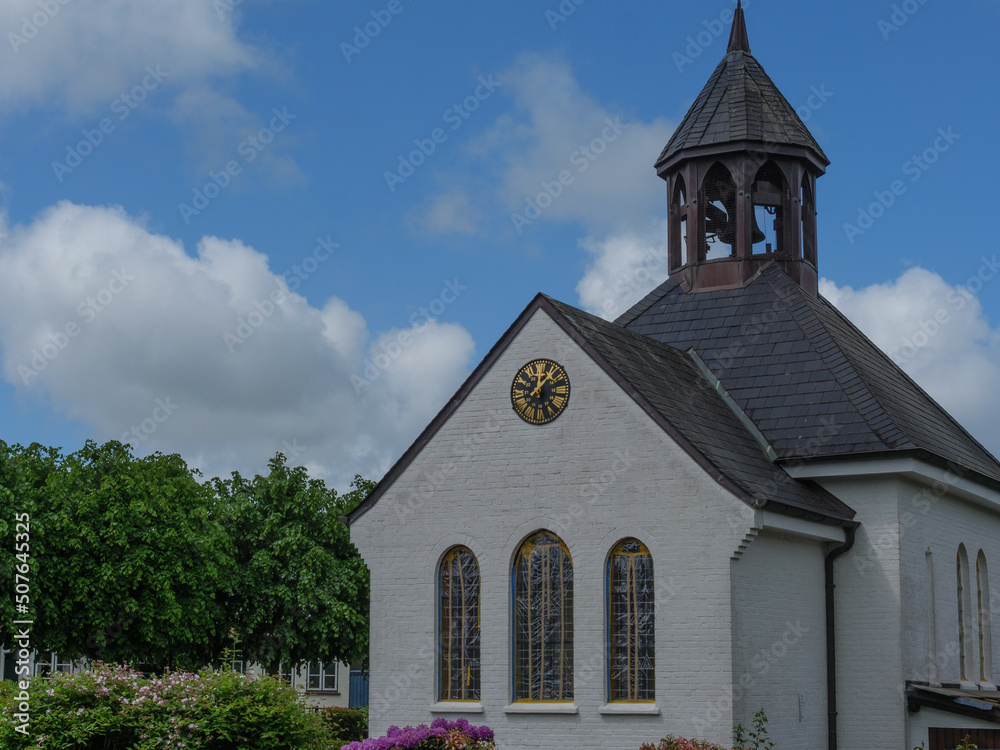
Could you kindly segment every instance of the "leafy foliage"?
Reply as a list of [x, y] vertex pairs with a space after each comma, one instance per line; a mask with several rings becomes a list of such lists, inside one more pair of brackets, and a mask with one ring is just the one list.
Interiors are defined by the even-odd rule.
[[34, 678], [29, 687], [31, 708], [30, 738], [14, 730], [14, 690], [0, 687], [0, 747], [14, 749], [40, 746], [54, 750], [101, 748], [105, 750], [145, 750], [199, 747], [203, 750], [234, 750], [252, 747], [261, 750], [327, 750], [328, 736], [316, 715], [307, 712], [295, 690], [275, 679], [240, 675], [232, 672], [170, 673], [161, 678], [148, 679], [128, 669], [97, 665], [93, 672], [54, 675], [48, 680]]
[[367, 736], [367, 718], [362, 712], [352, 708], [330, 707], [319, 710], [319, 715], [325, 726], [330, 737], [339, 740], [341, 744], [363, 741]]
[[[966, 735], [965, 737], [955, 749], [956, 750], [978, 750], [978, 745], [973, 743], [970, 735]], [[924, 744], [923, 742], [918, 746], [912, 750], [924, 750]]]
[[303, 468], [288, 468], [281, 453], [269, 462], [270, 474], [247, 480], [235, 472], [229, 480], [214, 480], [214, 487], [225, 511], [225, 528], [235, 543], [236, 587], [227, 604], [227, 616], [241, 638], [243, 658], [277, 671], [279, 663], [296, 667], [310, 660], [350, 662], [366, 655], [368, 643], [369, 579], [367, 569], [350, 541], [347, 527], [338, 519], [358, 505], [374, 484], [356, 476], [352, 492], [341, 497], [320, 480], [310, 480]]
[[58, 652], [61, 658], [111, 661], [160, 668], [196, 669], [219, 658], [231, 630], [239, 635], [241, 657], [276, 669], [279, 662], [296, 667], [309, 660], [350, 661], [366, 655], [368, 634], [368, 573], [339, 518], [360, 503], [374, 484], [357, 476], [351, 492], [340, 496], [300, 468], [290, 469], [280, 453], [270, 463], [269, 476], [247, 480], [239, 476], [207, 483], [176, 454], [134, 458], [128, 446], [114, 441], [101, 445], [90, 442], [70, 456], [36, 444], [26, 448], [0, 442], [0, 611], [6, 623], [14, 620], [14, 513], [30, 513], [32, 634], [35, 645]]
[[747, 730], [740, 724], [736, 725], [733, 730], [734, 743], [740, 747], [749, 750], [773, 750], [774, 742], [769, 739], [767, 727], [768, 719], [763, 708], [754, 715], [752, 728]]
[[[735, 746], [732, 750], [773, 750], [774, 744], [768, 737], [767, 723], [768, 719], [762, 708], [754, 716], [752, 728], [748, 730], [740, 724], [733, 727], [733, 738]], [[657, 745], [649, 743], [643, 744], [639, 750], [727, 750], [727, 748], [706, 741], [689, 739], [669, 735]]]
[[727, 750], [727, 748], [705, 741], [689, 739], [669, 735], [656, 746], [650, 743], [642, 744], [640, 750]]
[[[179, 456], [157, 454], [139, 459], [132, 456], [129, 447], [115, 441], [99, 446], [89, 441], [82, 450], [62, 458], [57, 451], [34, 445], [26, 449], [0, 443], [0, 456], [6, 456], [6, 470], [0, 477], [3, 518], [9, 522], [15, 513], [31, 512], [32, 599], [34, 607], [33, 641], [68, 658], [87, 658], [173, 666], [203, 666], [215, 655], [224, 612], [216, 594], [232, 584], [233, 560], [223, 528], [215, 518], [215, 500], [209, 488], [202, 486]], [[2, 543], [4, 557], [14, 548], [9, 527]]]

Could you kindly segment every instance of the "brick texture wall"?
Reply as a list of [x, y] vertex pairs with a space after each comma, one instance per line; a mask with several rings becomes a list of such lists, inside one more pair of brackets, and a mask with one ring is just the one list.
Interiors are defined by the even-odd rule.
[[[731, 558], [753, 525], [754, 512], [719, 486], [686, 455], [540, 310], [457, 411], [373, 509], [353, 524], [352, 536], [372, 572], [371, 721], [376, 735], [390, 726], [432, 721], [435, 698], [436, 567], [448, 548], [461, 543], [479, 558], [482, 586], [482, 713], [467, 718], [493, 726], [503, 747], [633, 748], [668, 734], [696, 734], [719, 743], [730, 740], [733, 684]], [[575, 715], [521, 715], [504, 712], [510, 701], [510, 568], [519, 544], [540, 528], [559, 534], [573, 555], [575, 580]], [[598, 712], [606, 701], [604, 640], [606, 627], [604, 569], [609, 550], [624, 537], [637, 537], [652, 550], [657, 584], [656, 627], [657, 716], [607, 716]], [[509, 389], [516, 370], [539, 356], [555, 359], [566, 367], [573, 385], [569, 408], [557, 421], [539, 428], [521, 421], [510, 408]]]

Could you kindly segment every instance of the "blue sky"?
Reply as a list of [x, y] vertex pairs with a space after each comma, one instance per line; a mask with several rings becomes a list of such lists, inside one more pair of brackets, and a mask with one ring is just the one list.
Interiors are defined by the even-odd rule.
[[[441, 6], [422, 0], [323, 3], [312, 0], [7, 0], [0, 9], [0, 204], [6, 214], [0, 253], [0, 439], [78, 448], [85, 439], [128, 438], [139, 452], [177, 452], [209, 473], [258, 470], [279, 450], [340, 486], [357, 471], [378, 478], [411, 441], [538, 291], [610, 317], [663, 280], [665, 194], [651, 165], [725, 51], [733, 2], [512, 2]], [[818, 188], [822, 290], [994, 451], [999, 450], [1000, 302], [994, 224], [1000, 104], [995, 48], [1000, 22], [998, 0], [810, 3], [746, 1], [752, 51], [822, 144], [833, 163]], [[513, 219], [565, 169], [574, 181], [530, 223]]]

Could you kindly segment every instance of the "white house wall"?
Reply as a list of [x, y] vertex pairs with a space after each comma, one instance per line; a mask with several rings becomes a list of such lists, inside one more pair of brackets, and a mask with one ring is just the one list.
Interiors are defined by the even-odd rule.
[[835, 562], [838, 711], [838, 738], [840, 747], [897, 748], [905, 732], [905, 702], [903, 694], [902, 628], [899, 540], [899, 480], [891, 477], [877, 478], [822, 479], [820, 483], [858, 513], [855, 519], [861, 523], [854, 547]]
[[[841, 747], [862, 742], [889, 742], [905, 734], [916, 743], [926, 739], [926, 709], [915, 715], [907, 714], [904, 690], [906, 681], [959, 684], [958, 609], [956, 556], [960, 543], [966, 546], [970, 563], [971, 606], [970, 637], [972, 659], [978, 683], [978, 619], [976, 615], [975, 562], [981, 548], [990, 564], [1000, 560], [1000, 514], [981, 504], [975, 504], [952, 493], [943, 484], [921, 483], [907, 477], [888, 475], [848, 479], [823, 479], [822, 483], [856, 511], [861, 524], [854, 549], [836, 563], [837, 592], [838, 685]], [[977, 724], [958, 716], [932, 712], [938, 722], [929, 726], [975, 728]], [[993, 620], [1000, 609], [997, 581], [990, 579]], [[993, 664], [991, 685], [998, 680], [997, 666]], [[972, 678], [963, 685], [975, 689]]]
[[[905, 574], [903, 578], [904, 660], [906, 679], [952, 683], [960, 682], [958, 608], [956, 555], [961, 544], [965, 544], [970, 562], [971, 620], [967, 625], [974, 672], [968, 675], [968, 683], [979, 683], [978, 626], [975, 570], [977, 555], [981, 549], [993, 571], [1000, 571], [1000, 514], [912, 481], [900, 484], [901, 534], [901, 552]], [[933, 628], [936, 638], [930, 643], [931, 626], [928, 603], [930, 586], [927, 571], [928, 552], [933, 564], [935, 615]], [[985, 682], [996, 684], [999, 674], [995, 663]], [[991, 594], [1000, 594], [997, 581], [990, 579]], [[1000, 599], [990, 596], [995, 618]]]
[[[431, 722], [436, 698], [435, 638], [437, 565], [453, 545], [465, 545], [476, 554], [481, 571], [482, 673], [482, 713], [465, 713], [471, 721], [493, 726], [503, 747], [637, 747], [670, 733], [696, 735], [718, 742], [730, 740], [732, 671], [731, 580], [730, 559], [753, 524], [753, 511], [708, 477], [543, 311], [538, 311], [456, 412], [373, 508], [352, 524], [352, 538], [372, 572], [370, 726], [375, 737], [390, 726]], [[511, 714], [510, 658], [511, 568], [517, 547], [531, 533], [544, 528], [558, 534], [568, 547], [574, 562], [576, 715]], [[656, 580], [656, 716], [605, 715], [605, 562], [610, 549], [625, 536], [644, 541], [653, 555]], [[566, 413], [541, 428], [524, 423], [510, 408], [511, 378], [523, 364], [545, 356], [566, 366], [573, 389]]]
[[825, 748], [827, 732], [826, 671], [825, 579], [824, 573], [825, 545], [815, 541], [799, 540], [786, 534], [764, 531], [751, 542], [747, 550], [732, 563], [734, 628], [734, 675], [735, 721], [749, 727], [754, 713], [761, 708], [766, 710], [770, 735], [780, 739], [779, 748]]

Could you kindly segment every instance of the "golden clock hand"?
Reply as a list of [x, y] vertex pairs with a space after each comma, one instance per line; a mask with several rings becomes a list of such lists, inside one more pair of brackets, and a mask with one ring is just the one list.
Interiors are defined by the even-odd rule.
[[545, 377], [540, 379], [536, 387], [531, 394], [536, 398], [540, 397], [542, 388], [546, 382], [552, 379], [552, 373], [550, 372], [545, 374]]

